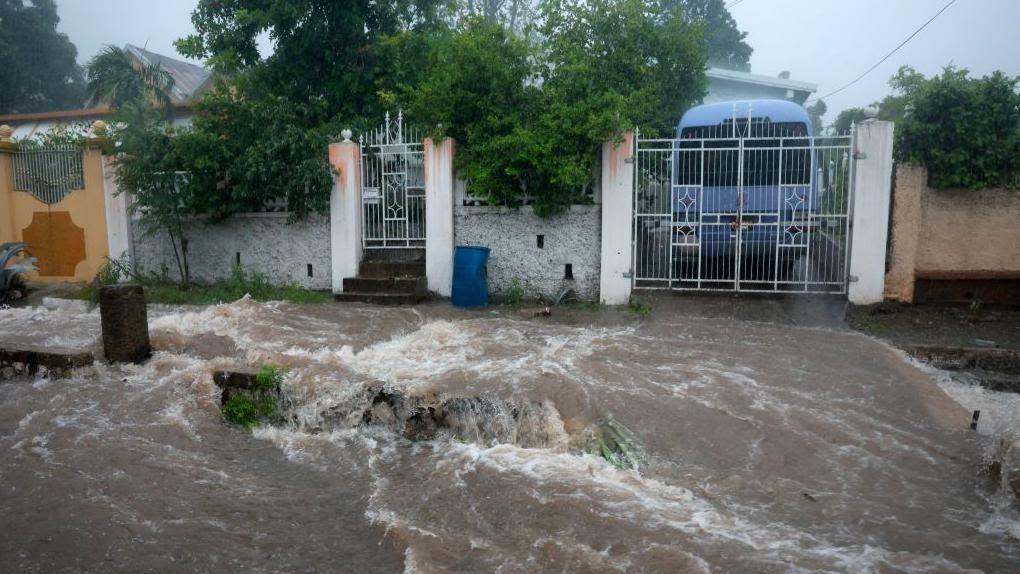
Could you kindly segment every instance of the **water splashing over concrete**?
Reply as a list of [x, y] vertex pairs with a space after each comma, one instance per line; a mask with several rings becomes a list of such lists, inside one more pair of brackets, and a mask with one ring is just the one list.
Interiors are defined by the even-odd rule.
[[[659, 309], [647, 321], [612, 312], [566, 316], [561, 323], [426, 306], [417, 310], [346, 306], [304, 307], [248, 300], [202, 309], [150, 308], [154, 358], [143, 366], [99, 366], [97, 376], [69, 381], [25, 381], [0, 385], [1, 519], [11, 527], [0, 543], [4, 569], [29, 572], [80, 569], [183, 571], [202, 569], [412, 571], [901, 571], [909, 572], [1010, 571], [1019, 561], [1017, 509], [981, 471], [992, 437], [966, 430], [969, 414], [901, 356], [865, 337], [837, 329], [792, 327], [751, 321], [720, 321]], [[246, 432], [223, 424], [212, 372], [267, 363], [286, 368], [287, 424]], [[98, 317], [85, 311], [0, 310], [0, 335], [91, 346], [98, 335]], [[590, 454], [598, 441], [630, 449], [637, 464], [614, 464]]]

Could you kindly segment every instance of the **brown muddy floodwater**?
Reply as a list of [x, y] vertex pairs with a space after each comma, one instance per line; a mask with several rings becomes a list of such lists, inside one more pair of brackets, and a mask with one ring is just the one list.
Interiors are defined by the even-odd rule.
[[[206, 309], [150, 308], [150, 328], [157, 354], [144, 366], [99, 366], [95, 375], [66, 380], [23, 380], [0, 383], [0, 570], [7, 572], [798, 572], [1020, 572], [1020, 511], [983, 470], [993, 437], [964, 430], [970, 415], [893, 349], [848, 330], [694, 317], [659, 307], [647, 320], [616, 311], [559, 313], [549, 320], [506, 311], [459, 312], [439, 304], [415, 308], [259, 303], [246, 299]], [[526, 425], [488, 407], [463, 413], [460, 434], [411, 443], [390, 426], [343, 419], [364, 406], [368, 386], [441, 397], [483, 397], [542, 405]], [[291, 424], [248, 432], [223, 424], [211, 375], [214, 369], [263, 363], [283, 364]], [[0, 342], [96, 348], [99, 313], [75, 309], [26, 308], [0, 311]], [[593, 424], [610, 419], [631, 430], [642, 451], [639, 468], [623, 470], [578, 450], [578, 440]]]

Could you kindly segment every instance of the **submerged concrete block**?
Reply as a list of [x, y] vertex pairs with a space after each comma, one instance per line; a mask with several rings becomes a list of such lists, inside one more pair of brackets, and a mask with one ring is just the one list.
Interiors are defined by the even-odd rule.
[[1005, 445], [1003, 459], [1001, 465], [1002, 481], [1003, 487], [1013, 494], [1016, 498], [1020, 499], [1020, 438]]
[[92, 352], [57, 348], [40, 348], [26, 347], [22, 348], [0, 347], [0, 381], [12, 379], [16, 377], [31, 376], [42, 374], [51, 379], [68, 377], [78, 374], [84, 374], [94, 363]]
[[147, 321], [147, 312], [143, 288], [139, 285], [110, 285], [100, 289], [100, 306], [104, 352], [108, 362], [129, 362], [140, 363], [152, 356]]

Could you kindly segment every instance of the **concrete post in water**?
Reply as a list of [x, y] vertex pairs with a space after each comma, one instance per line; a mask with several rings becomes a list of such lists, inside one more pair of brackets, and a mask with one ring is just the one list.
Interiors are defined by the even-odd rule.
[[437, 143], [428, 137], [424, 143], [426, 230], [426, 271], [428, 290], [445, 297], [452, 296], [452, 287], [454, 242], [454, 177], [453, 160], [455, 143], [453, 139], [447, 138]]
[[130, 362], [139, 363], [148, 359], [152, 355], [147, 322], [147, 310], [142, 286], [125, 284], [101, 287], [99, 296], [104, 352], [107, 362]]
[[862, 305], [878, 303], [883, 300], [885, 281], [885, 269], [891, 195], [893, 137], [894, 123], [885, 121], [867, 120], [856, 127], [852, 150], [856, 158], [853, 197], [853, 211], [848, 298], [854, 304]]
[[600, 301], [609, 304], [624, 304], [628, 302], [631, 294], [632, 259], [632, 231], [634, 176], [633, 154], [634, 146], [634, 132], [626, 132], [621, 143], [608, 142], [604, 144], [602, 154], [602, 209], [600, 291]]
[[328, 156], [334, 172], [334, 183], [330, 199], [330, 222], [332, 283], [333, 293], [343, 293], [343, 278], [357, 276], [362, 255], [361, 173], [361, 156], [359, 144], [350, 139], [350, 130], [343, 130], [344, 141], [330, 144]]

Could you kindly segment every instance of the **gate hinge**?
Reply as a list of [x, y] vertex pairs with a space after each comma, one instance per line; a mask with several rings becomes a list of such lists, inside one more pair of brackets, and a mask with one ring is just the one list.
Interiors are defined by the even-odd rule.
[[624, 161], [627, 164], [634, 164], [635, 162], [635, 158], [632, 156], [625, 158]]
[[854, 282], [858, 282], [859, 280], [858, 276], [854, 275], [849, 275], [848, 280], [848, 281], [852, 283]]
[[863, 152], [857, 151], [853, 153], [853, 158], [858, 160], [867, 158], [867, 154]]
[[632, 270], [621, 273], [622, 277], [628, 279], [633, 278], [633, 272]]

